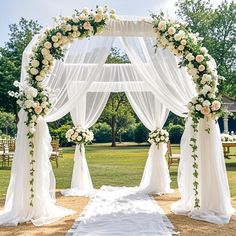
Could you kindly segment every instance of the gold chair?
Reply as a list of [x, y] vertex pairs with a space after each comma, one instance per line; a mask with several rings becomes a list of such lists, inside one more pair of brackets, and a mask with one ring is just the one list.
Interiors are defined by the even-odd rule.
[[180, 154], [173, 154], [172, 151], [170, 140], [167, 144], [168, 150], [167, 149], [168, 161], [168, 167], [170, 170], [170, 166], [173, 165], [178, 166], [180, 159]]
[[50, 157], [50, 161], [55, 161], [56, 163], [56, 164], [57, 169], [59, 165], [58, 164], [58, 160], [61, 155], [62, 155], [61, 153], [61, 149], [59, 149], [59, 140], [52, 140], [51, 143], [52, 148], [52, 152]]
[[0, 140], [0, 159], [2, 162], [2, 168], [6, 162], [7, 159], [6, 158], [4, 154], [4, 144], [3, 140]]
[[4, 140], [3, 145], [3, 150], [4, 154], [3, 154], [5, 159], [7, 160], [8, 166], [10, 166], [10, 161], [11, 163], [14, 156], [15, 150], [15, 141], [14, 139], [10, 139], [8, 140]]

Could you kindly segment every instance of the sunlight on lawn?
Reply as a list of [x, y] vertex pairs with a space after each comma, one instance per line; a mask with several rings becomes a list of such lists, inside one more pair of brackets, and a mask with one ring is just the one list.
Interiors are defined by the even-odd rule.
[[[87, 147], [86, 155], [90, 171], [95, 188], [99, 188], [103, 185], [126, 186], [134, 186], [138, 185], [141, 179], [148, 152], [148, 146], [139, 146], [131, 144], [128, 145], [120, 145], [115, 148], [111, 148], [109, 144], [94, 144]], [[74, 148], [63, 148], [64, 158], [59, 159], [59, 168], [55, 168], [55, 163], [52, 163], [57, 182], [57, 189], [69, 188], [71, 179], [73, 162], [73, 156]], [[236, 196], [236, 158], [232, 158], [231, 160], [226, 160], [226, 164], [230, 187], [231, 192], [231, 196]], [[10, 176], [10, 167], [0, 167], [0, 204], [2, 205], [5, 198]], [[170, 173], [172, 181], [171, 186], [173, 188], [177, 188], [177, 183], [176, 179], [177, 173], [177, 167], [171, 167]], [[179, 153], [179, 147], [174, 147], [174, 152]]]

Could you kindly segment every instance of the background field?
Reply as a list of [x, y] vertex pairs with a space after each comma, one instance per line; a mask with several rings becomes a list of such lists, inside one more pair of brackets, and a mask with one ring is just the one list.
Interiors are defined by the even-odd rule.
[[[95, 188], [99, 188], [103, 185], [126, 186], [133, 186], [138, 185], [141, 179], [148, 152], [148, 146], [138, 146], [132, 143], [123, 144], [111, 149], [110, 144], [94, 144], [87, 147], [86, 151], [87, 161]], [[70, 187], [71, 176], [72, 174], [73, 158], [74, 148], [63, 148], [64, 158], [59, 158], [59, 168], [55, 168], [55, 163], [52, 163], [57, 182], [57, 188], [61, 189]], [[236, 196], [236, 158], [232, 158], [231, 160], [226, 160], [226, 164], [232, 198]], [[10, 167], [0, 167], [0, 204], [3, 205], [10, 176]], [[170, 171], [172, 182], [171, 184], [172, 188], [177, 188], [177, 183], [176, 179], [177, 175], [177, 168], [172, 166]], [[174, 147], [174, 152], [179, 153], [179, 147]], [[236, 152], [236, 149], [232, 151]]]

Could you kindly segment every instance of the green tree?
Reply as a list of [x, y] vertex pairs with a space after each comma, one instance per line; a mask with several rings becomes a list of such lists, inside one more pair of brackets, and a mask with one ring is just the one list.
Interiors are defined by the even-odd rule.
[[[131, 107], [125, 94], [126, 93], [111, 93], [107, 104], [99, 120], [99, 122], [105, 122], [111, 127], [112, 139], [112, 147], [115, 147], [117, 138], [119, 137], [121, 142], [121, 135], [130, 129], [135, 123], [135, 119], [133, 111]], [[126, 54], [121, 50], [117, 48], [112, 48], [110, 53], [106, 61], [107, 64], [120, 64], [129, 63], [129, 60]]]
[[127, 131], [131, 126], [135, 124], [135, 117], [134, 117], [132, 109], [125, 94], [126, 93], [111, 93], [110, 97], [106, 106], [99, 120], [101, 122], [105, 122], [111, 127], [112, 137], [112, 147], [115, 147], [118, 136]]
[[188, 24], [189, 29], [194, 33], [198, 32], [203, 39], [203, 45], [208, 49], [210, 54], [214, 57], [218, 66], [218, 74], [226, 78], [222, 83], [220, 88], [222, 93], [236, 98], [235, 90], [236, 78], [236, 51], [235, 53], [236, 45], [236, 1], [223, 1], [215, 10], [209, 0], [180, 0], [175, 4], [178, 8], [176, 12], [180, 19]]
[[16, 91], [16, 89], [13, 85], [14, 80], [20, 80], [21, 67], [22, 55], [24, 50], [35, 34], [38, 33], [41, 27], [37, 22], [38, 21], [28, 20], [21, 18], [18, 24], [13, 24], [9, 25], [10, 32], [9, 35], [9, 40], [4, 47], [0, 47], [0, 105], [4, 110], [8, 112], [17, 113], [16, 99], [9, 96], [8, 93], [9, 90]]
[[148, 142], [146, 141], [148, 141], [149, 131], [142, 123], [139, 123], [136, 128], [134, 132], [134, 141], [138, 143]]
[[14, 115], [10, 113], [2, 111], [0, 111], [0, 135], [4, 134], [9, 135], [12, 137], [14, 137], [16, 133], [16, 119]]

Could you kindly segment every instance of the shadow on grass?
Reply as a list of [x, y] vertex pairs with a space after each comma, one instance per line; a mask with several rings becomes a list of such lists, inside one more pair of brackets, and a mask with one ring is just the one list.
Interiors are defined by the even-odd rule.
[[0, 166], [0, 170], [7, 170], [7, 171], [11, 170], [11, 166]]
[[227, 172], [228, 171], [236, 171], [236, 162], [229, 162], [231, 163], [226, 163]]

